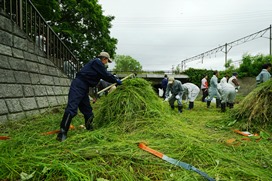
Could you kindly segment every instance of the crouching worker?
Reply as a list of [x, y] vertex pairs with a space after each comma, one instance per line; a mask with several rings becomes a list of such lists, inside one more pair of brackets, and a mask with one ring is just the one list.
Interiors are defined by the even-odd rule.
[[105, 65], [112, 62], [108, 53], [106, 52], [101, 52], [97, 57], [90, 61], [76, 74], [76, 78], [72, 81], [69, 92], [68, 97], [68, 103], [63, 116], [60, 126], [60, 132], [57, 136], [57, 140], [64, 141], [67, 137], [67, 133], [73, 117], [77, 114], [78, 108], [84, 116], [85, 122], [85, 126], [87, 130], [92, 130], [93, 128], [92, 124], [94, 116], [91, 105], [90, 104], [90, 100], [88, 95], [89, 87], [95, 87], [99, 83], [100, 79], [102, 79], [112, 83], [117, 83], [117, 85], [121, 85], [122, 81], [115, 78], [116, 77], [107, 71]]
[[234, 100], [236, 96], [236, 91], [234, 87], [230, 84], [226, 82], [221, 82], [223, 83], [218, 84], [218, 88], [219, 92], [221, 95], [221, 111], [224, 112], [226, 111], [226, 105], [229, 104], [230, 109], [233, 108], [234, 102]]
[[[175, 80], [174, 77], [169, 77], [167, 86], [166, 91], [166, 95], [165, 101], [169, 101], [169, 104], [172, 109], [174, 109], [174, 103], [177, 99], [178, 109], [179, 113], [182, 113], [182, 94], [183, 96], [184, 89], [181, 82], [179, 80]], [[168, 95], [171, 93], [171, 96]]]
[[188, 110], [189, 110], [193, 109], [194, 105], [194, 101], [197, 97], [200, 91], [199, 87], [196, 85], [192, 83], [186, 83], [182, 85], [184, 88], [184, 95], [186, 96], [186, 100], [190, 101], [189, 102], [189, 105]]

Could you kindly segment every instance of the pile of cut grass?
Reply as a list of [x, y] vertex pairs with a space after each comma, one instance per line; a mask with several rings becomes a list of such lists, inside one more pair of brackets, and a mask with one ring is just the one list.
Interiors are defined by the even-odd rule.
[[124, 81], [122, 86], [119, 86], [116, 90], [105, 97], [102, 98], [99, 104], [98, 108], [97, 113], [94, 120], [94, 126], [99, 127], [113, 125], [117, 125], [124, 131], [132, 131], [137, 128], [143, 126], [148, 123], [150, 124], [150, 120], [153, 118], [158, 118], [160, 121], [163, 116], [163, 113], [167, 110], [161, 99], [157, 96], [149, 82], [141, 78], [135, 78]]
[[272, 106], [271, 102], [272, 98], [272, 80], [270, 80], [266, 82], [261, 84], [257, 87], [250, 93], [237, 105], [236, 109], [233, 110], [232, 117], [235, 119], [239, 120], [239, 122], [245, 123], [243, 127], [247, 129], [248, 130], [253, 130], [262, 128], [268, 128], [272, 130]]

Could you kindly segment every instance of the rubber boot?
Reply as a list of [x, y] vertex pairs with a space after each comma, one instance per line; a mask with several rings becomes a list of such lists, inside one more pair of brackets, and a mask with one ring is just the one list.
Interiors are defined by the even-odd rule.
[[178, 112], [181, 113], [182, 113], [182, 106], [178, 106]]
[[171, 106], [171, 109], [174, 110], [174, 106]]
[[87, 119], [85, 117], [85, 126], [87, 130], [92, 131], [93, 130], [93, 126], [92, 122], [93, 122], [94, 115], [93, 115]]
[[221, 100], [220, 99], [216, 99], [216, 108], [220, 108]]
[[69, 129], [72, 119], [72, 116], [70, 114], [66, 114], [66, 112], [63, 116], [62, 121], [60, 125], [60, 132], [58, 134], [56, 139], [59, 141], [64, 141], [67, 137], [67, 133]]
[[193, 109], [194, 105], [194, 102], [189, 102], [189, 105], [188, 110], [189, 110]]
[[230, 103], [228, 101], [226, 104], [226, 107], [230, 107]]
[[221, 111], [224, 112], [226, 111], [226, 103], [221, 103]]
[[230, 103], [229, 106], [230, 110], [231, 109], [234, 107], [234, 103]]
[[207, 101], [207, 108], [210, 108], [211, 101]]

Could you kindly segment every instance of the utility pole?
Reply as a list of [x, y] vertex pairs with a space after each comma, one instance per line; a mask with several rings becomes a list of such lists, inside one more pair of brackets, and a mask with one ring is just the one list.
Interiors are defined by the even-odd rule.
[[184, 70], [184, 61], [181, 61], [181, 65], [180, 63], [181, 67], [181, 72], [185, 71]]
[[225, 65], [227, 62], [227, 55], [228, 51], [227, 46], [227, 42], [225, 45]]

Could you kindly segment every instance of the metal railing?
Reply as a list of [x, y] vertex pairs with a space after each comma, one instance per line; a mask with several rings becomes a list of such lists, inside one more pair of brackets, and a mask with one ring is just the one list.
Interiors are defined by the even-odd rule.
[[53, 62], [54, 64], [71, 78], [74, 78], [76, 73], [80, 68], [80, 63], [77, 59], [64, 43], [63, 43], [58, 34], [55, 33], [52, 28], [48, 25], [46, 21], [35, 7], [30, 0], [0, 0], [0, 12], [9, 18], [18, 25], [20, 29], [24, 31], [28, 37], [29, 40], [36, 44], [35, 48], [41, 49], [38, 51], [43, 51], [47, 58]]

